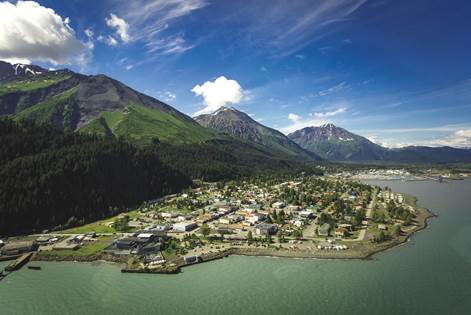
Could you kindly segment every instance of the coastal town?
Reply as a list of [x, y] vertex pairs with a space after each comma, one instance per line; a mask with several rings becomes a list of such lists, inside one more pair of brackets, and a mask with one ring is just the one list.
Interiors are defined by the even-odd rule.
[[431, 215], [428, 211], [417, 207], [413, 197], [336, 176], [302, 176], [281, 179], [269, 178], [256, 178], [247, 180], [215, 183], [196, 183], [195, 187], [181, 193], [146, 202], [138, 208], [101, 221], [60, 231], [44, 231], [40, 234], [5, 239], [0, 241], [0, 260], [17, 258], [8, 269], [13, 270], [23, 264], [19, 259], [44, 260], [92, 261], [105, 260], [124, 264], [122, 272], [176, 273], [184, 266], [224, 257], [232, 254], [314, 258], [368, 258], [374, 253], [404, 242], [415, 231], [425, 227], [427, 218]]
[[353, 180], [391, 180], [414, 181], [419, 181], [436, 180], [442, 182], [452, 180], [463, 180], [469, 176], [469, 172], [451, 172], [448, 168], [440, 169], [435, 168], [431, 169], [417, 169], [413, 170], [388, 168], [384, 169], [371, 168], [367, 169], [344, 170], [336, 173], [332, 177]]

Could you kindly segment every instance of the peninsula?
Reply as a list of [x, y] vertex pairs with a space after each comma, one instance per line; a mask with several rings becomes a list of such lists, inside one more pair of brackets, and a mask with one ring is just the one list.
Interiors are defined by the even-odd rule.
[[93, 261], [102, 260], [123, 263], [123, 272], [152, 273], [177, 273], [184, 266], [212, 260], [234, 254], [240, 255], [337, 259], [365, 259], [376, 253], [403, 243], [415, 232], [426, 227], [428, 218], [434, 215], [426, 209], [418, 207], [414, 197], [394, 192], [387, 188], [382, 188], [334, 176], [303, 175], [296, 176], [254, 178], [245, 180], [213, 183], [200, 182], [193, 188], [180, 193], [143, 203], [139, 208], [104, 220], [62, 231], [56, 231], [8, 239], [0, 250], [3, 257], [12, 258], [25, 252], [35, 251], [34, 260], [75, 261]]

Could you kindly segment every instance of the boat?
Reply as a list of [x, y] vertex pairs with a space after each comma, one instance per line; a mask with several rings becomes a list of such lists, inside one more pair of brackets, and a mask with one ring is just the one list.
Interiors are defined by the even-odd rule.
[[39, 266], [27, 266], [28, 269], [35, 270], [41, 270], [41, 267]]

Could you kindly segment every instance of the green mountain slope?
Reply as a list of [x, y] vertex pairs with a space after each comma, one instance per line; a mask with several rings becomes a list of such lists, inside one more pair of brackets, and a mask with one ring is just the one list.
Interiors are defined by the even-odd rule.
[[90, 133], [108, 135], [110, 131], [114, 136], [120, 136], [133, 143], [144, 145], [156, 140], [177, 144], [201, 142], [209, 140], [216, 137], [217, 133], [202, 127], [195, 122], [179, 119], [172, 114], [155, 110], [141, 105], [131, 104], [122, 112], [103, 112], [100, 116], [81, 128], [80, 131], [84, 133]]
[[135, 144], [142, 145], [148, 145], [157, 140], [176, 144], [201, 142], [218, 137], [217, 132], [203, 127], [187, 116], [166, 104], [133, 90], [121, 83], [103, 75], [93, 76], [85, 76], [64, 70], [57, 72], [46, 72], [33, 76], [21, 76], [0, 84], [0, 114], [10, 116], [17, 120], [31, 120], [41, 123], [49, 123], [57, 128], [111, 136], [122, 137]]
[[294, 157], [321, 160], [318, 156], [305, 150], [280, 132], [271, 128], [265, 126], [259, 123], [246, 114], [233, 108], [222, 107], [211, 114], [202, 115], [195, 117], [195, 120], [203, 126], [214, 129], [255, 144], [261, 145], [277, 152]]
[[0, 115], [8, 116], [19, 122], [29, 120], [43, 124], [49, 124], [60, 130], [72, 131], [84, 134], [99, 135], [111, 138], [121, 138], [140, 147], [159, 148], [154, 153], [162, 158], [165, 163], [183, 170], [190, 177], [204, 177], [208, 179], [223, 178], [252, 174], [267, 171], [283, 171], [302, 167], [314, 161], [313, 156], [276, 131], [262, 128], [259, 132], [264, 140], [259, 142], [248, 139], [233, 137], [218, 130], [204, 127], [188, 116], [160, 101], [136, 91], [118, 81], [103, 75], [86, 76], [66, 70], [50, 71], [39, 68], [27, 71], [17, 77], [8, 66], [0, 81]]
[[13, 116], [16, 121], [27, 120], [31, 120], [41, 124], [49, 124], [60, 127], [61, 129], [68, 130], [72, 130], [74, 125], [73, 119], [77, 116], [78, 106], [75, 98], [78, 90], [78, 86], [76, 86], [64, 92], [54, 96], [43, 102], [27, 108], [21, 111]]

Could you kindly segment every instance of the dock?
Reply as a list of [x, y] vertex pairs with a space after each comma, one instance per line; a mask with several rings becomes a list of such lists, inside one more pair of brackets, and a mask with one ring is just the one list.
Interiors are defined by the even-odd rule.
[[27, 253], [23, 255], [18, 258], [13, 262], [7, 266], [5, 267], [5, 271], [10, 271], [8, 272], [14, 271], [19, 269], [27, 263], [31, 258], [33, 254], [32, 251], [31, 253]]

